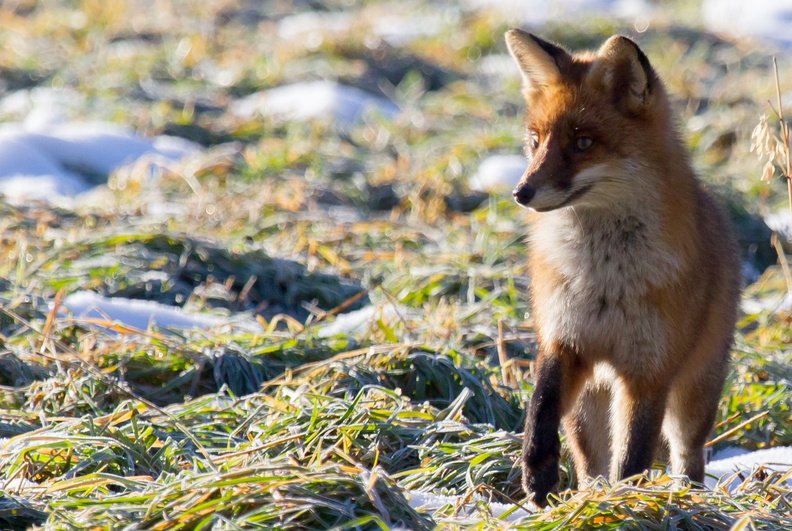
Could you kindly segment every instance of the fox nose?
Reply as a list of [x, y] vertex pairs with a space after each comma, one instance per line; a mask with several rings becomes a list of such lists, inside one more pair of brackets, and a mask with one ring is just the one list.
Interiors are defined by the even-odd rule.
[[513, 191], [513, 196], [516, 202], [526, 207], [534, 196], [536, 192], [535, 188], [526, 184], [519, 184]]

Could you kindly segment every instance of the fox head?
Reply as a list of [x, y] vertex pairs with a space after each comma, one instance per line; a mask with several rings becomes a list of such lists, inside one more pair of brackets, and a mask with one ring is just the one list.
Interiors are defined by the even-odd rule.
[[633, 41], [623, 36], [612, 36], [596, 51], [572, 55], [562, 47], [517, 29], [511, 29], [505, 36], [509, 51], [517, 63], [523, 78], [523, 94], [526, 100], [526, 153], [529, 165], [512, 195], [519, 204], [540, 212], [571, 206], [612, 207], [629, 196], [638, 197], [652, 188], [646, 181], [649, 168], [663, 168], [662, 159], [675, 150], [670, 147], [678, 143], [669, 112], [664, 88], [645, 55]]

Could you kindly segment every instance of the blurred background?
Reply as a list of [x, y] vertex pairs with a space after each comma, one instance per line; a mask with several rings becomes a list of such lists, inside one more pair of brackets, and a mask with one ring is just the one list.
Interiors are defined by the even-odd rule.
[[[114, 169], [149, 152], [174, 160], [221, 145], [236, 153], [240, 178], [296, 180], [317, 198], [344, 203], [354, 199], [374, 208], [400, 206], [419, 210], [434, 200], [469, 206], [468, 189], [485, 190], [510, 181], [520, 165], [518, 158], [487, 159], [491, 155], [519, 155], [521, 100], [517, 97], [518, 75], [501, 42], [504, 29], [516, 26], [532, 30], [575, 49], [595, 46], [616, 31], [632, 36], [644, 47], [671, 90], [701, 173], [715, 182], [763, 200], [754, 207], [774, 211], [782, 201], [783, 183], [755, 180], [757, 159], [747, 153], [750, 133], [762, 114], [773, 114], [767, 102], [776, 98], [770, 57], [779, 57], [782, 100], [790, 102], [787, 49], [792, 43], [792, 3], [783, 0], [731, 1], [570, 0], [542, 1], [472, 0], [453, 2], [156, 0], [126, 1], [5, 1], [0, 5], [0, 114], [9, 147], [0, 152], [0, 190], [11, 196], [73, 196], [105, 182]], [[12, 160], [19, 149], [32, 151], [26, 166]], [[54, 182], [43, 177], [60, 169], [63, 174]], [[126, 127], [128, 131], [101, 127], [97, 122]], [[41, 177], [20, 182], [13, 174]], [[46, 133], [55, 138], [44, 139], [23, 133]], [[104, 154], [89, 153], [98, 141]]]
[[[747, 285], [769, 274], [745, 302], [753, 311], [792, 307], [788, 269], [780, 259], [792, 234], [788, 188], [789, 164], [779, 117], [792, 100], [792, 2], [742, 1], [557, 0], [553, 2], [478, 0], [456, 2], [169, 0], [103, 2], [98, 0], [29, 2], [20, 0], [0, 4], [0, 188], [8, 214], [2, 221], [6, 273], [15, 292], [50, 296], [87, 289], [105, 296], [126, 296], [198, 310], [244, 311], [271, 318], [284, 312], [301, 322], [364, 292], [337, 314], [384, 300], [418, 308], [462, 304], [441, 332], [445, 337], [466, 336], [475, 325], [490, 338], [498, 318], [531, 329], [526, 303], [519, 294], [527, 282], [522, 255], [522, 213], [511, 203], [509, 191], [523, 171], [520, 78], [503, 44], [503, 31], [517, 25], [576, 50], [595, 47], [614, 32], [630, 35], [641, 45], [668, 86], [698, 172], [728, 206], [739, 231]], [[194, 270], [186, 279], [178, 259], [197, 245], [190, 237], [214, 242], [195, 256]], [[463, 305], [501, 301], [483, 313], [466, 314]], [[275, 273], [277, 282], [253, 281]]]

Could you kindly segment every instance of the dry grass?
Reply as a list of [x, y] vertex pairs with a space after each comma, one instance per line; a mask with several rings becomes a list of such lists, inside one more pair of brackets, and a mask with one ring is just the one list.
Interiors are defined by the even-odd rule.
[[[530, 370], [535, 344], [526, 293], [522, 219], [508, 198], [472, 193], [466, 183], [482, 157], [493, 152], [520, 152], [519, 79], [482, 74], [476, 58], [504, 52], [498, 36], [507, 25], [500, 15], [415, 4], [416, 12], [442, 15], [439, 30], [396, 47], [377, 46], [371, 35], [390, 7], [376, 2], [356, 3], [353, 29], [295, 43], [274, 38], [281, 8], [246, 13], [240, 3], [226, 0], [204, 5], [175, 1], [158, 2], [156, 18], [127, 2], [110, 9], [102, 2], [52, 2], [0, 7], [0, 42], [0, 69], [11, 90], [35, 85], [68, 86], [87, 99], [75, 98], [74, 118], [113, 120], [145, 132], [183, 134], [207, 145], [207, 151], [153, 176], [143, 164], [126, 168], [72, 208], [0, 204], [0, 437], [0, 527], [64, 529], [429, 528], [779, 529], [792, 519], [789, 475], [757, 470], [732, 489], [705, 490], [678, 484], [658, 470], [636, 482], [561, 493], [551, 510], [509, 523], [490, 514], [490, 501], [518, 500], [521, 406], [533, 390]], [[697, 167], [732, 202], [748, 260], [766, 273], [746, 291], [746, 300], [770, 300], [787, 290], [766, 232], [756, 231], [758, 207], [786, 201], [781, 180], [762, 182], [747, 153], [755, 117], [773, 91], [755, 82], [771, 74], [769, 56], [685, 27], [659, 25], [639, 37], [678, 100]], [[713, 444], [715, 449], [736, 444], [752, 449], [792, 444], [792, 316], [769, 307], [742, 316]], [[324, 74], [388, 95], [404, 109], [396, 120], [371, 119], [351, 128], [337, 128], [331, 121], [295, 122], [235, 118], [226, 111], [230, 102], [250, 91]], [[165, 302], [216, 315], [259, 315], [260, 330], [230, 326], [204, 330], [136, 330], [101, 320], [90, 322], [57, 312], [52, 304], [78, 289]], [[587, 46], [619, 28], [607, 20], [584, 25], [547, 27], [550, 37]], [[407, 502], [411, 489], [477, 499], [474, 510], [451, 506], [430, 511], [412, 510]], [[322, 338], [321, 326], [368, 302], [379, 308], [367, 324], [353, 332]], [[564, 455], [562, 490], [573, 484], [569, 458]]]

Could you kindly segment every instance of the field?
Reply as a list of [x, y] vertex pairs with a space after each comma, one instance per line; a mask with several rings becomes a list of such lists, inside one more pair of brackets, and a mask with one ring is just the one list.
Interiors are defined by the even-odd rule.
[[[602, 484], [577, 492], [569, 455], [562, 455], [562, 490], [547, 512], [529, 513], [522, 509], [519, 462], [524, 403], [530, 395], [536, 346], [527, 293], [524, 214], [505, 189], [479, 192], [470, 182], [487, 156], [522, 153], [520, 77], [506, 53], [502, 35], [513, 24], [508, 13], [456, 3], [319, 0], [286, 2], [49, 0], [0, 4], [0, 120], [24, 121], [32, 108], [70, 122], [112, 122], [145, 136], [174, 135], [196, 143], [180, 161], [141, 160], [105, 175], [70, 166], [98, 187], [78, 196], [0, 203], [0, 528], [65, 529], [429, 529], [433, 528], [792, 529], [792, 471], [760, 468], [727, 477], [707, 489], [681, 484], [665, 474], [665, 463], [630, 484]], [[538, 32], [574, 49], [597, 46], [615, 31], [635, 36], [668, 86], [697, 171], [728, 206], [739, 232], [747, 281], [732, 363], [710, 448], [716, 453], [732, 446], [750, 450], [792, 446], [792, 235], [773, 236], [765, 221], [788, 208], [782, 153], [768, 166], [751, 149], [753, 130], [766, 114], [769, 134], [779, 134], [772, 56], [777, 55], [780, 94], [791, 117], [792, 56], [767, 44], [718, 36], [699, 27], [696, 3], [676, 1], [641, 28], [599, 15], [574, 24], [550, 21]], [[153, 308], [127, 299], [181, 307], [197, 327], [133, 323], [131, 314]], [[339, 85], [308, 85], [297, 111], [288, 96], [257, 98], [259, 90], [330, 78], [355, 91], [337, 93]], [[87, 291], [122, 299], [120, 313], [81, 314], [74, 310]]]

